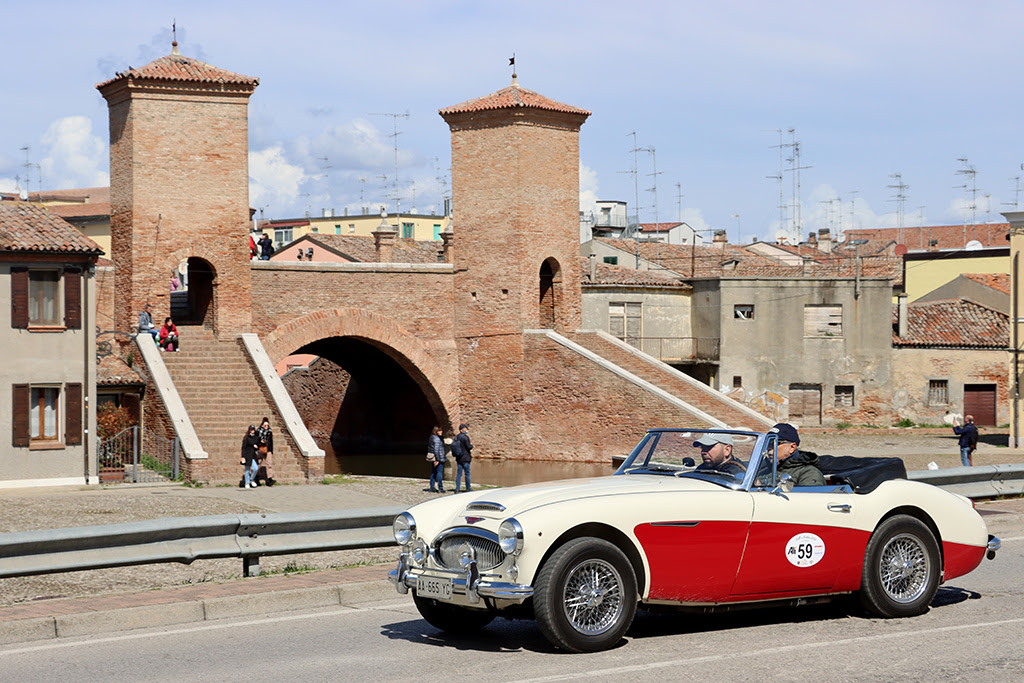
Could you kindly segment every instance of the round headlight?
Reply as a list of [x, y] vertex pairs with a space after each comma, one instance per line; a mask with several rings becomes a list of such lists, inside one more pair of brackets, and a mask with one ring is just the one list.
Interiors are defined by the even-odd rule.
[[429, 550], [426, 542], [422, 539], [417, 539], [412, 547], [411, 555], [414, 562], [419, 565], [424, 565], [429, 554]]
[[407, 512], [402, 512], [394, 519], [393, 528], [394, 538], [399, 545], [405, 546], [416, 539], [416, 526], [414, 518]]
[[524, 540], [522, 527], [515, 518], [509, 518], [501, 523], [498, 532], [498, 541], [500, 549], [507, 554], [517, 555], [521, 552]]

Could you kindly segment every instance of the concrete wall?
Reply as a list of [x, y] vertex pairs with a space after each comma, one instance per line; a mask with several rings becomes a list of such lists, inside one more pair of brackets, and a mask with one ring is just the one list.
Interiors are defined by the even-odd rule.
[[912, 253], [904, 256], [905, 290], [909, 302], [917, 301], [922, 296], [955, 279], [962, 273], [1009, 273], [1009, 249], [991, 249], [967, 252], [963, 251], [950, 252], [946, 251]]
[[609, 331], [609, 304], [613, 302], [641, 303], [643, 315], [641, 336], [670, 338], [689, 337], [693, 336], [690, 323], [690, 293], [680, 289], [615, 285], [588, 285], [583, 288], [582, 305], [582, 328]]
[[[885, 424], [890, 417], [891, 375], [891, 281], [861, 279], [860, 297], [854, 298], [854, 280], [831, 280], [774, 278], [769, 279], [720, 279], [720, 305], [715, 307], [713, 284], [695, 285], [694, 304], [694, 331], [702, 335], [707, 323], [709, 336], [714, 324], [710, 317], [717, 312], [721, 331], [720, 383], [727, 390], [733, 389], [733, 376], [742, 377], [743, 400], [749, 402], [767, 391], [786, 397], [792, 384], [820, 385], [822, 401], [822, 423], [826, 425], [844, 421], [860, 424]], [[804, 309], [805, 305], [837, 305], [843, 308], [843, 331], [840, 337], [804, 337]], [[833, 407], [836, 385], [854, 386], [855, 403], [852, 408]], [[754, 320], [736, 319], [733, 314], [735, 304], [755, 304]], [[784, 409], [774, 415], [779, 419], [787, 417]]]
[[[88, 469], [92, 481], [96, 482], [96, 402], [95, 321], [93, 313], [96, 291], [93, 278], [84, 270], [82, 280], [83, 307], [82, 328], [76, 330], [36, 331], [12, 328], [10, 263], [0, 263], [0, 301], [7, 305], [0, 305], [0, 347], [3, 351], [3, 361], [0, 365], [0, 488], [11, 486], [85, 484], [85, 458], [88, 451]], [[62, 386], [71, 383], [82, 383], [83, 401], [88, 419], [82, 424], [89, 429], [83, 436], [83, 445], [62, 445], [58, 448], [12, 447], [12, 440], [12, 384], [45, 384]], [[67, 262], [42, 259], [18, 264], [33, 267], [63, 267]], [[66, 412], [62, 399], [58, 421], [59, 434], [64, 434]], [[63, 298], [63, 280], [58, 290]]]

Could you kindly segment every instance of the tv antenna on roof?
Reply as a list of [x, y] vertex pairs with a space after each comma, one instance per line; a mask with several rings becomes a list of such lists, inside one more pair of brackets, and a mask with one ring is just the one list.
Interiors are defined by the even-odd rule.
[[389, 136], [393, 138], [394, 152], [394, 174], [393, 178], [394, 198], [397, 204], [399, 200], [398, 183], [399, 183], [398, 164], [398, 137], [401, 133], [397, 130], [397, 119], [402, 118], [408, 119], [409, 115], [408, 111], [403, 114], [389, 113], [371, 113], [371, 115], [380, 116], [388, 116], [393, 118], [393, 134]]

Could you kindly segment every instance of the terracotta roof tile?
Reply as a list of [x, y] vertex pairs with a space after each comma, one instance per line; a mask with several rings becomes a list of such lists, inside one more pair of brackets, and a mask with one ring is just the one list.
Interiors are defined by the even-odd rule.
[[962, 274], [962, 277], [970, 279], [998, 291], [1006, 294], [1010, 294], [1010, 278], [1009, 274]]
[[681, 222], [662, 222], [658, 223], [643, 223], [639, 224], [641, 232], [660, 232], [667, 231], [684, 224]]
[[[376, 262], [375, 238], [370, 236], [317, 234], [304, 236], [335, 250], [355, 261], [364, 262]], [[439, 262], [438, 255], [442, 248], [442, 241], [418, 241], [406, 238], [395, 238], [392, 254], [392, 262], [399, 263], [435, 263]]]
[[109, 202], [91, 202], [87, 203], [55, 204], [46, 207], [53, 214], [65, 219], [70, 219], [92, 217], [110, 217], [111, 208]]
[[592, 112], [553, 100], [520, 86], [514, 78], [511, 85], [494, 93], [439, 110], [442, 116], [452, 114], [478, 112], [492, 110], [520, 108], [532, 108], [551, 111], [589, 116]]
[[232, 84], [255, 86], [259, 84], [259, 79], [224, 70], [201, 61], [178, 54], [175, 47], [175, 53], [159, 58], [140, 68], [131, 68], [119, 73], [113, 78], [98, 84], [96, 88], [101, 89], [119, 80], [129, 79]]
[[65, 221], [43, 207], [29, 203], [0, 201], [0, 252], [76, 253], [98, 255], [102, 252], [102, 248]]
[[98, 385], [145, 385], [140, 375], [115, 354], [110, 354], [100, 359], [97, 365], [96, 380]]
[[1007, 247], [1009, 243], [1007, 237], [1009, 230], [1009, 223], [992, 223], [994, 224], [956, 225], [892, 228], [852, 229], [844, 231], [847, 241], [854, 239], [882, 240], [902, 243], [912, 250], [928, 250], [930, 240], [936, 240], [938, 249], [962, 249], [970, 240], [976, 240], [986, 247]]
[[586, 285], [616, 285], [639, 286], [680, 287], [688, 286], [679, 275], [671, 271], [660, 271], [638, 270], [631, 268], [599, 262], [595, 264], [595, 279], [592, 283], [590, 276], [590, 264], [588, 258], [580, 258], [581, 282]]
[[901, 338], [893, 334], [894, 345], [908, 347], [949, 347], [1004, 348], [1009, 344], [1009, 316], [1005, 314], [967, 299], [929, 302], [917, 302], [909, 304], [907, 318], [908, 328], [907, 335]]

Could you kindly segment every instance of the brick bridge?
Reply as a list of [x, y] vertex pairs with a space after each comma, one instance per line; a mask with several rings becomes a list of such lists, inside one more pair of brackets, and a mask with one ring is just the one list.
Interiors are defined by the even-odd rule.
[[[767, 420], [735, 402], [601, 333], [581, 331], [578, 225], [579, 130], [591, 112], [548, 99], [513, 82], [499, 92], [439, 111], [451, 130], [454, 225], [437, 263], [394, 263], [395, 231], [376, 231], [376, 263], [251, 262], [248, 257], [247, 104], [259, 81], [179, 55], [176, 46], [172, 54], [98, 85], [110, 108], [113, 289], [99, 299], [112, 302], [115, 325], [126, 330], [144, 302], [153, 301], [157, 311], [171, 310], [167, 276], [182, 261], [189, 262], [189, 300], [181, 315], [182, 352], [156, 355], [169, 374], [202, 447], [184, 468], [190, 478], [219, 482], [238, 480], [238, 446], [246, 425], [267, 414], [275, 425], [287, 424], [291, 401], [274, 394], [280, 381], [261, 372], [259, 358], [239, 334], [255, 332], [272, 364], [300, 351], [330, 360], [318, 381], [288, 384], [305, 424], [275, 431], [278, 479], [296, 481], [322, 476], [324, 463], [303, 442], [307, 424], [318, 439], [340, 434], [364, 448], [422, 448], [431, 423], [451, 431], [460, 421], [471, 422], [480, 451], [492, 456], [525, 459], [602, 460], [629, 450], [648, 427], [686, 424], [764, 428]], [[167, 402], [146, 408], [147, 427], [169, 431], [180, 429]], [[157, 368], [144, 372], [155, 396]]]

